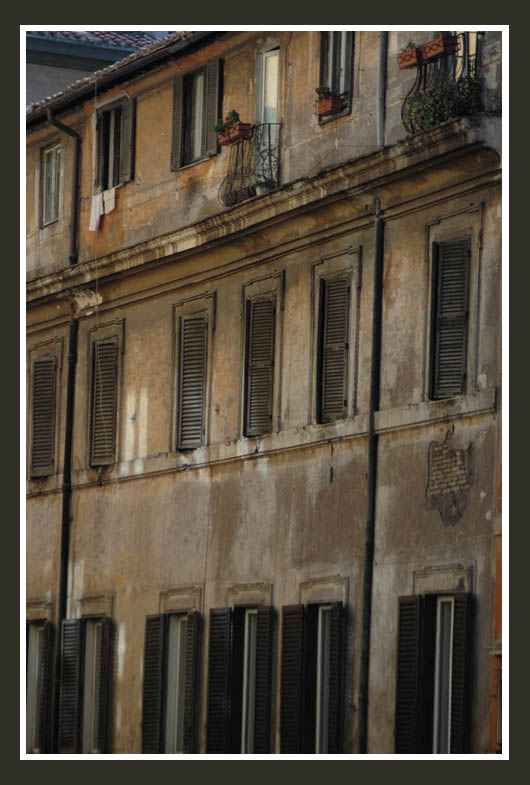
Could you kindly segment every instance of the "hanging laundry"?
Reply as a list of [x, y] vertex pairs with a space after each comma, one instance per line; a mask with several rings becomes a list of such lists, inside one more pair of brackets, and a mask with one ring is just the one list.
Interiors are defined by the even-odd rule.
[[101, 216], [104, 212], [104, 208], [103, 193], [97, 193], [92, 196], [89, 226], [89, 231], [95, 231], [99, 228], [99, 224]]

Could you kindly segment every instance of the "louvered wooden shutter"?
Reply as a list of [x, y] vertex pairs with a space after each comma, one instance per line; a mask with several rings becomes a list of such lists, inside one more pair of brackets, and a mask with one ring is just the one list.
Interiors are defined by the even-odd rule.
[[91, 461], [92, 466], [107, 465], [113, 463], [114, 459], [116, 424], [117, 384], [118, 380], [118, 346], [116, 340], [95, 342], [94, 347], [92, 397]]
[[182, 165], [182, 156], [183, 110], [183, 77], [179, 77], [174, 81], [173, 98], [173, 111], [172, 134], [171, 163], [171, 170], [178, 170]]
[[81, 724], [80, 720], [82, 668], [82, 656], [83, 636], [82, 623], [80, 619], [63, 620], [62, 630], [60, 706], [59, 711], [59, 753], [76, 753], [80, 751], [80, 736]]
[[134, 175], [134, 159], [135, 137], [135, 99], [129, 99], [123, 103], [121, 110], [121, 134], [120, 157], [120, 182], [123, 183], [130, 181]]
[[256, 659], [255, 690], [254, 741], [254, 754], [265, 754], [270, 752], [270, 729], [271, 695], [272, 651], [273, 607], [258, 607], [257, 614]]
[[104, 157], [104, 116], [103, 112], [98, 112], [96, 118], [96, 155], [95, 178], [94, 184], [97, 190], [103, 188]]
[[187, 618], [186, 665], [184, 708], [184, 729], [183, 752], [191, 754], [197, 752], [196, 728], [197, 724], [197, 694], [199, 663], [200, 614], [196, 612], [190, 612]]
[[469, 689], [470, 639], [470, 626], [472, 596], [468, 594], [455, 594], [454, 601], [453, 639], [452, 664], [451, 701], [451, 729], [450, 752], [455, 753], [467, 753], [467, 734], [469, 710]]
[[282, 610], [282, 662], [281, 685], [281, 714], [280, 737], [281, 753], [290, 754], [300, 753], [302, 743], [301, 730], [302, 682], [303, 628], [303, 605], [284, 606]]
[[301, 752], [310, 754], [315, 753], [316, 743], [316, 699], [317, 677], [318, 629], [319, 604], [310, 604], [305, 608], [304, 625], [303, 664], [302, 673], [302, 743]]
[[343, 705], [342, 701], [343, 687], [343, 654], [344, 620], [343, 607], [341, 602], [333, 602], [331, 606], [330, 614], [329, 685], [328, 743], [328, 754], [340, 753], [342, 745], [342, 719]]
[[199, 446], [204, 443], [205, 429], [205, 408], [206, 390], [208, 326], [206, 314], [194, 314], [189, 316], [181, 317], [180, 324], [179, 378], [178, 447], [182, 449]]
[[468, 321], [468, 290], [470, 247], [469, 237], [433, 244], [434, 283], [435, 299], [433, 310], [433, 326], [432, 399], [441, 399], [465, 393], [466, 385], [467, 329]]
[[166, 617], [162, 614], [146, 616], [144, 658], [142, 717], [142, 753], [151, 753], [156, 754], [162, 752], [163, 728], [163, 700], [165, 648]]
[[206, 746], [206, 753], [229, 753], [229, 730], [228, 726], [229, 712], [230, 645], [231, 627], [231, 614], [229, 608], [210, 609], [208, 684]]
[[421, 753], [420, 744], [420, 650], [421, 598], [417, 596], [399, 597], [397, 672], [395, 727], [395, 753]]
[[113, 676], [112, 639], [113, 628], [111, 619], [105, 616], [101, 621], [101, 629], [100, 648], [97, 654], [99, 658], [99, 693], [97, 727], [97, 748], [99, 753], [111, 753], [111, 716]]
[[38, 698], [39, 704], [37, 709], [39, 718], [39, 749], [40, 753], [45, 753], [49, 751], [50, 731], [50, 709], [51, 687], [52, 680], [51, 674], [52, 625], [49, 621], [45, 621], [42, 625], [42, 633], [40, 637], [39, 668], [39, 693]]
[[229, 752], [237, 754], [241, 752], [242, 708], [243, 692], [243, 674], [244, 652], [245, 619], [246, 611], [244, 607], [238, 606], [233, 609], [231, 615], [230, 675], [229, 694]]
[[321, 294], [321, 311], [322, 315], [321, 328], [320, 377], [320, 391], [319, 420], [323, 423], [345, 418], [347, 410], [348, 329], [349, 315], [350, 285], [349, 276], [322, 281]]
[[217, 133], [214, 128], [219, 119], [220, 113], [220, 94], [221, 72], [221, 61], [218, 59], [214, 59], [208, 62], [206, 70], [206, 118], [205, 141], [205, 152], [209, 155], [215, 155], [218, 151], [218, 146]]
[[245, 431], [247, 436], [253, 436], [272, 432], [273, 383], [274, 365], [275, 299], [266, 299], [252, 300], [248, 302], [247, 332], [246, 426]]
[[46, 476], [53, 473], [55, 440], [55, 413], [56, 391], [56, 357], [47, 357], [35, 361], [33, 368], [32, 401], [31, 412], [32, 416], [31, 463], [31, 476]]

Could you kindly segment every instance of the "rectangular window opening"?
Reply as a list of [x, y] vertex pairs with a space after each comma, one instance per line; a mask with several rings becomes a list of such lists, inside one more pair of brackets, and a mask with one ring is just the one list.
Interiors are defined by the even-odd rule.
[[331, 606], [321, 606], [318, 610], [317, 655], [316, 717], [316, 730], [315, 749], [316, 753], [324, 754], [328, 752], [328, 730], [330, 686], [330, 618]]
[[184, 94], [183, 98], [184, 108], [183, 164], [188, 164], [201, 158], [205, 155], [205, 125], [206, 103], [206, 91], [205, 87], [206, 77], [205, 69], [184, 77]]
[[38, 753], [40, 745], [40, 731], [39, 698], [41, 691], [41, 656], [44, 631], [42, 624], [30, 623], [28, 631], [27, 656], [26, 710], [26, 753]]
[[102, 156], [102, 179], [101, 186], [103, 191], [114, 187], [120, 183], [120, 176], [121, 140], [122, 107], [119, 106], [103, 112], [100, 117], [100, 122], [102, 122], [101, 147], [100, 155]]
[[454, 601], [452, 597], [439, 597], [437, 601], [436, 620], [435, 667], [433, 742], [433, 753], [449, 753], [451, 748], [451, 706], [452, 672], [453, 629], [454, 607]]
[[167, 678], [165, 729], [165, 753], [184, 753], [184, 717], [186, 670], [186, 646], [188, 626], [188, 620], [187, 616], [172, 615], [169, 616], [168, 625]]
[[254, 752], [255, 705], [256, 679], [257, 614], [257, 609], [247, 609], [245, 613], [244, 646], [243, 677], [243, 696], [241, 742], [241, 752], [250, 754]]
[[98, 727], [99, 707], [101, 651], [102, 641], [102, 620], [87, 619], [85, 625], [85, 641], [84, 652], [85, 656], [84, 669], [82, 738], [82, 745], [81, 752], [86, 753], [98, 753]]
[[45, 226], [58, 220], [59, 216], [60, 183], [61, 175], [62, 148], [57, 145], [43, 150], [42, 159], [42, 225]]

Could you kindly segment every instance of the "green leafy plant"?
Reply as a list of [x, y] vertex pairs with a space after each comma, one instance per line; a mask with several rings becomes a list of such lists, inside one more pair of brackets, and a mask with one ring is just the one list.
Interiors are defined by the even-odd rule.
[[410, 125], [416, 132], [420, 130], [429, 130], [449, 120], [481, 111], [482, 107], [480, 83], [477, 79], [466, 78], [455, 82], [447, 82], [426, 90], [415, 93], [408, 102], [407, 112]]
[[317, 102], [322, 99], [328, 98], [337, 94], [333, 93], [329, 87], [325, 85], [321, 85], [314, 90], [317, 95], [316, 103]]
[[219, 121], [216, 125], [214, 130], [219, 134], [224, 133], [227, 128], [231, 126], [240, 121], [240, 116], [237, 111], [232, 109], [225, 118], [225, 121]]

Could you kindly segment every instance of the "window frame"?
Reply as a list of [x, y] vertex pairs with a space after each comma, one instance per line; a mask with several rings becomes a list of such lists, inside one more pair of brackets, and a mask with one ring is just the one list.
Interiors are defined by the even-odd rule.
[[[58, 452], [58, 441], [62, 418], [61, 406], [63, 391], [62, 384], [64, 337], [56, 336], [39, 343], [29, 348], [27, 358], [27, 421], [29, 425], [27, 432], [27, 474], [28, 482], [37, 484], [41, 488], [44, 482], [52, 483], [52, 478], [57, 478], [60, 462], [60, 456]], [[55, 391], [53, 437], [53, 460], [49, 471], [34, 471], [32, 463], [33, 429], [34, 372], [35, 362], [49, 359], [55, 359]]]
[[[100, 193], [120, 187], [134, 178], [136, 99], [124, 96], [97, 107], [95, 116], [94, 183], [96, 192]], [[119, 111], [119, 127], [116, 123], [116, 116]], [[112, 166], [109, 165], [112, 152]], [[112, 183], [109, 179], [112, 172]], [[119, 138], [117, 139], [119, 129]]]
[[[206, 160], [220, 152], [215, 126], [220, 117], [222, 106], [221, 92], [222, 88], [222, 61], [218, 58], [213, 58], [199, 67], [178, 76], [173, 83], [173, 110], [171, 140], [171, 160], [170, 167], [173, 172]], [[193, 108], [194, 86], [196, 78], [204, 73], [203, 89], [204, 95], [202, 106], [201, 139], [201, 149], [200, 154], [194, 155], [190, 148], [193, 134], [193, 128], [190, 122], [190, 107], [193, 119]]]
[[[48, 752], [49, 740], [49, 727], [50, 693], [51, 681], [50, 677], [52, 636], [52, 628], [49, 619], [45, 618], [38, 619], [27, 619], [26, 628], [26, 754], [40, 754]], [[31, 641], [35, 636], [32, 630], [36, 630], [36, 641]], [[30, 677], [30, 666], [33, 672], [33, 678]], [[32, 697], [28, 691], [32, 685]], [[27, 735], [30, 730], [31, 743]]]
[[[319, 74], [319, 86], [328, 86], [332, 93], [342, 97], [344, 105], [340, 112], [324, 117], [318, 117], [319, 125], [351, 113], [353, 101], [354, 81], [354, 63], [355, 31], [320, 31], [319, 44], [320, 53]], [[337, 35], [341, 35], [341, 41], [340, 50], [344, 49], [344, 82], [342, 86], [340, 75], [340, 63], [337, 69], [338, 58], [337, 53]], [[333, 72], [330, 79], [329, 75], [330, 61]], [[340, 90], [341, 86], [345, 88]]]
[[[166, 653], [164, 667], [164, 679], [165, 687], [164, 691], [163, 722], [164, 731], [163, 742], [163, 754], [177, 754], [184, 753], [184, 724], [187, 663], [187, 630], [189, 619], [187, 613], [172, 612], [166, 614]], [[178, 631], [177, 635], [178, 655], [175, 661], [174, 678], [176, 690], [175, 701], [170, 702], [169, 687], [170, 682], [172, 625], [176, 625]], [[174, 748], [168, 749], [168, 730], [170, 709], [172, 709], [172, 717], [174, 725], [173, 743]], [[178, 750], [179, 742], [182, 748]]]
[[[64, 148], [61, 142], [54, 142], [41, 149], [40, 162], [40, 224], [41, 228], [47, 227], [59, 221], [60, 217], [62, 202], [62, 193], [64, 152]], [[52, 193], [53, 197], [53, 208], [52, 215], [48, 220], [46, 217], [47, 182], [46, 171], [46, 156], [53, 153], [53, 172], [54, 172]], [[57, 169], [57, 156], [59, 154], [59, 166]]]

